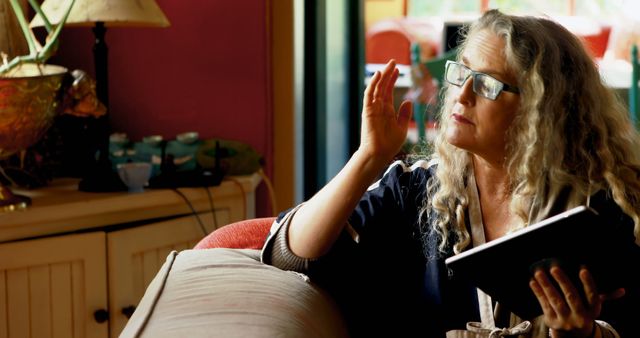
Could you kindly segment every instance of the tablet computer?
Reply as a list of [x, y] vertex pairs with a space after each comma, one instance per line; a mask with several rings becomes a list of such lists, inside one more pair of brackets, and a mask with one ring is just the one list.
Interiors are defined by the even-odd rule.
[[528, 285], [536, 266], [548, 267], [552, 264], [558, 264], [573, 281], [575, 286], [582, 291], [582, 284], [579, 279], [578, 272], [581, 265], [586, 265], [594, 277], [599, 293], [607, 293], [625, 285], [625, 277], [622, 248], [611, 236], [605, 220], [594, 210], [585, 206], [579, 206], [499, 238], [450, 257], [445, 260], [450, 278], [468, 282], [479, 288], [523, 319], [530, 319], [542, 314], [542, 308]]

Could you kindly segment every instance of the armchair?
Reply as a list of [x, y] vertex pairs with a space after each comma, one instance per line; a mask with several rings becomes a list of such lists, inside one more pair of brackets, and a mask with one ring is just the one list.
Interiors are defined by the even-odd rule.
[[283, 337], [324, 337], [328, 338], [347, 337], [346, 327], [337, 307], [331, 298], [304, 275], [296, 272], [285, 271], [260, 262], [260, 251], [275, 217], [242, 220], [219, 228], [200, 240], [193, 249], [170, 253], [166, 261], [151, 283], [120, 337]]

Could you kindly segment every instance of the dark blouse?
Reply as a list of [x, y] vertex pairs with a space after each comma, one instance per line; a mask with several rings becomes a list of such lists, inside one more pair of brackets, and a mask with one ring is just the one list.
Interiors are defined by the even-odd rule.
[[[286, 242], [288, 221], [295, 208], [279, 215], [263, 248], [262, 257], [264, 262], [285, 269], [304, 273], [331, 294], [343, 311], [353, 337], [376, 337], [381, 336], [404, 337], [444, 337], [447, 330], [464, 329], [467, 322], [480, 320], [477, 291], [473, 286], [449, 278], [444, 259], [454, 254], [450, 247], [443, 253], [438, 251], [439, 237], [432, 229], [433, 219], [425, 218], [420, 225], [419, 211], [424, 202], [427, 182], [434, 174], [435, 167], [419, 162], [410, 167], [396, 161], [386, 172], [363, 196], [349, 219], [347, 227], [328, 254], [318, 259], [308, 260], [295, 256], [289, 249]], [[640, 267], [640, 248], [634, 242], [633, 223], [606, 193], [601, 192], [591, 197], [591, 207], [612, 221], [611, 231], [619, 232], [620, 244], [629, 247], [629, 257], [621, 258], [634, 263], [628, 265], [630, 269]], [[640, 280], [635, 279], [624, 298], [605, 303], [600, 319], [610, 324], [624, 337], [632, 337], [634, 321], [640, 319]]]

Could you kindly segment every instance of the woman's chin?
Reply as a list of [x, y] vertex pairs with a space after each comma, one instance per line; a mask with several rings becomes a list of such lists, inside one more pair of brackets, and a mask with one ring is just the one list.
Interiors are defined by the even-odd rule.
[[470, 142], [471, 142], [469, 133], [465, 133], [461, 130], [454, 126], [450, 126], [447, 130], [445, 134], [445, 140], [450, 144], [458, 148], [464, 149], [468, 149]]

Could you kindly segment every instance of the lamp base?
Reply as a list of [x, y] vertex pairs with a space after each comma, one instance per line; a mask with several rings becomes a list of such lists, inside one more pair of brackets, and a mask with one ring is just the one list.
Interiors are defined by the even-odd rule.
[[100, 160], [95, 165], [95, 166], [88, 171], [79, 183], [78, 190], [88, 192], [112, 192], [127, 191], [128, 189], [126, 185], [122, 181], [116, 172], [115, 173], [112, 169], [111, 161], [107, 160]]
[[16, 194], [14, 194], [7, 187], [0, 185], [0, 212], [10, 212], [14, 211], [23, 210], [27, 208], [31, 204], [31, 200], [29, 197]]

